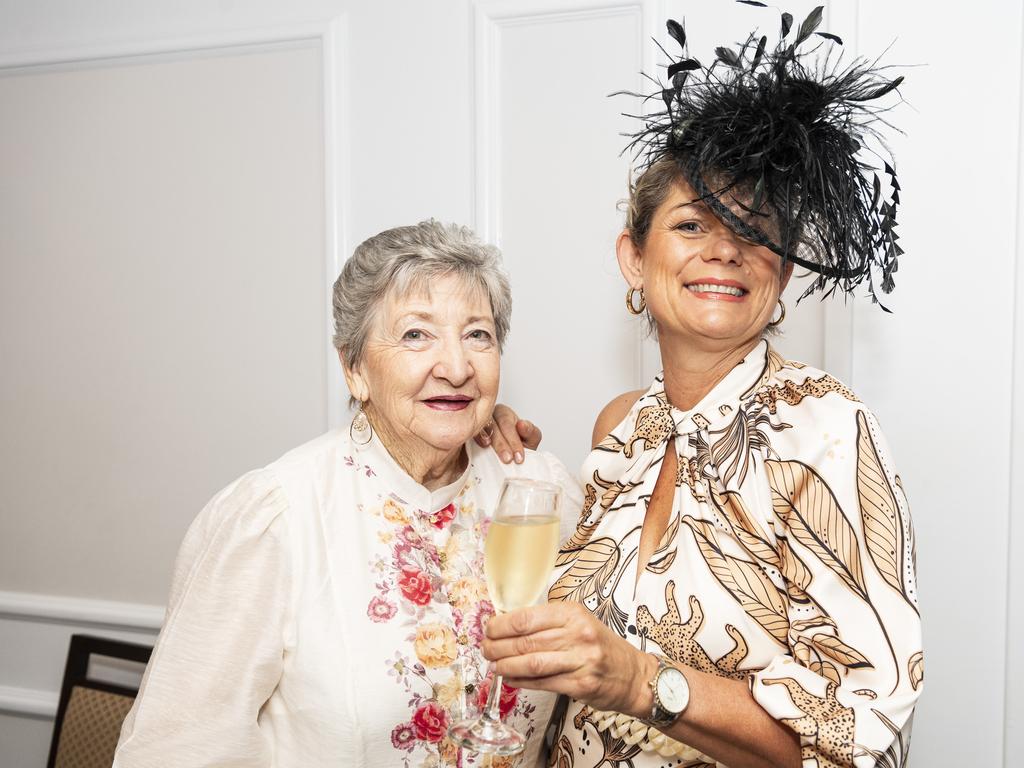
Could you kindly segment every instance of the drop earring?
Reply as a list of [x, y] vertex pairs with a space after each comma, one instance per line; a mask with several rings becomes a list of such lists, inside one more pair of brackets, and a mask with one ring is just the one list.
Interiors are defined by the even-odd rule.
[[349, 433], [353, 443], [360, 445], [365, 445], [372, 439], [373, 433], [372, 427], [366, 415], [364, 408], [364, 403], [360, 402], [359, 408], [350, 425]]

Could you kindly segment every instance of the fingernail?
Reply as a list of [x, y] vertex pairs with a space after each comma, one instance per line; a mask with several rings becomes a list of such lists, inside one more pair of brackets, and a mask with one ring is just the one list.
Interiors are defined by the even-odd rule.
[[515, 460], [517, 464], [521, 464], [523, 462], [524, 458], [522, 453], [517, 451], [515, 454]]
[[508, 463], [512, 460], [512, 456], [509, 451], [505, 451], [501, 453], [501, 459], [504, 463]]

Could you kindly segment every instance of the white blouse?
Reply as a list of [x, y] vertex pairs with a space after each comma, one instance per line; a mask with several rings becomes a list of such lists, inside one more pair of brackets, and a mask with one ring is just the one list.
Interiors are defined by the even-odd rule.
[[[469, 465], [457, 482], [430, 493], [401, 469], [375, 437], [366, 446], [353, 445], [347, 430], [336, 430], [294, 450], [267, 467], [247, 474], [216, 495], [190, 527], [176, 562], [166, 618], [136, 702], [124, 724], [113, 768], [223, 766], [330, 767], [456, 765], [460, 755], [445, 736], [448, 723], [476, 712], [489, 685], [488, 666], [479, 651], [482, 626], [493, 611], [483, 579], [483, 537], [504, 477], [523, 476], [555, 482], [563, 488], [563, 534], [571, 529], [583, 499], [576, 482], [552, 454], [528, 452], [523, 465], [502, 465], [491, 451], [468, 443]], [[494, 765], [536, 765], [554, 696], [510, 689], [501, 702], [507, 720], [530, 738], [520, 760], [494, 761]], [[461, 764], [472, 765], [474, 756], [464, 752]]]
[[[916, 581], [913, 527], [902, 486], [876, 418], [847, 387], [825, 372], [784, 359], [762, 341], [693, 409], [684, 412], [670, 405], [660, 375], [615, 429], [596, 446], [584, 465], [586, 500], [577, 531], [561, 550], [549, 599], [580, 602], [633, 645], [710, 674], [747, 681], [753, 696], [766, 712], [799, 735], [804, 768], [862, 768], [906, 765], [914, 707], [923, 687], [923, 657]], [[708, 768], [714, 761], [627, 716], [598, 712], [574, 700], [559, 725], [555, 759], [559, 768], [694, 766]], [[671, 518], [661, 542], [641, 572], [637, 557], [644, 518], [667, 450], [676, 451], [677, 470]]]

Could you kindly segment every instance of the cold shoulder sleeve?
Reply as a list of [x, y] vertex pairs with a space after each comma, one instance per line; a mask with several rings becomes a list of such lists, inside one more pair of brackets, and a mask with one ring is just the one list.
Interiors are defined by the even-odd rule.
[[259, 712], [279, 681], [290, 628], [292, 573], [285, 496], [269, 471], [257, 471], [244, 476], [216, 496], [191, 525], [177, 556], [166, 617], [135, 704], [124, 723], [113, 768], [144, 768], [172, 764], [180, 768], [220, 765], [271, 766], [268, 744], [258, 726]]
[[[887, 445], [873, 414], [857, 405], [840, 414], [848, 429], [833, 433], [834, 448], [801, 450], [764, 462], [770, 490], [781, 569], [788, 595], [789, 653], [779, 655], [749, 678], [753, 697], [769, 713], [800, 736], [805, 767], [903, 765], [909, 745], [912, 714], [923, 684], [923, 658], [917, 593], [913, 528], [902, 485], [892, 466]], [[829, 419], [830, 432], [840, 418]]]

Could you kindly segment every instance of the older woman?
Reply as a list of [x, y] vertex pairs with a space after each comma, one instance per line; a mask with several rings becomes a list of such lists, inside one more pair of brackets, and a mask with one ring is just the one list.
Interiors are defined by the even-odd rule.
[[[820, 9], [773, 51], [755, 39], [740, 53], [720, 48], [713, 73], [688, 58], [672, 63], [664, 113], [650, 118], [639, 136], [647, 161], [632, 190], [626, 225], [616, 244], [631, 313], [648, 311], [656, 328], [664, 370], [648, 389], [614, 399], [596, 419], [592, 452], [583, 469], [587, 497], [577, 531], [561, 551], [548, 605], [494, 617], [483, 648], [510, 684], [568, 695], [568, 710], [559, 716], [552, 764], [562, 768], [685, 766], [904, 766], [923, 672], [913, 533], [903, 491], [875, 416], [842, 384], [825, 372], [780, 358], [765, 339], [784, 314], [780, 297], [798, 260], [845, 290], [881, 271], [885, 291], [895, 266], [895, 192], [885, 195], [856, 156], [869, 134], [870, 113], [860, 105], [896, 88], [859, 62], [840, 72], [804, 66], [798, 51], [820, 20]], [[670, 21], [670, 33], [683, 43], [682, 28]], [[793, 20], [783, 16], [783, 38]]]
[[[136, 703], [124, 725], [114, 765], [124, 768], [139, 766], [391, 766], [456, 765], [461, 758], [446, 736], [448, 724], [477, 708], [489, 690], [488, 667], [479, 650], [483, 626], [493, 611], [482, 575], [482, 538], [504, 477], [518, 474], [562, 485], [573, 516], [581, 498], [577, 485], [553, 456], [527, 451], [521, 462], [507, 465], [469, 440], [490, 420], [498, 387], [500, 352], [509, 328], [511, 299], [496, 249], [482, 244], [468, 230], [431, 221], [383, 232], [358, 246], [334, 286], [335, 341], [358, 412], [350, 427], [327, 434], [240, 478], [214, 497], [189, 530], [177, 559], [166, 619]], [[508, 689], [501, 694], [501, 713], [530, 740], [521, 765], [535, 764], [554, 697]]]

